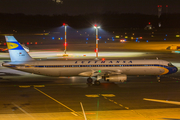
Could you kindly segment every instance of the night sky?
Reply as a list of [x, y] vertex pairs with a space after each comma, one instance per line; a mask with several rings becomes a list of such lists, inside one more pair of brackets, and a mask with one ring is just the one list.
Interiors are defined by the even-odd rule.
[[[63, 14], [65, 13], [69, 15], [74, 15], [92, 13], [104, 13], [108, 12], [121, 13], [135, 13], [148, 14], [152, 14], [156, 15], [158, 13], [157, 6], [158, 5], [162, 5], [162, 13], [180, 13], [180, 0], [62, 0], [64, 4], [58, 4], [52, 0], [0, 0], [0, 13], [21, 13], [34, 15], [39, 14], [44, 15]], [[168, 5], [168, 8], [165, 6]]]

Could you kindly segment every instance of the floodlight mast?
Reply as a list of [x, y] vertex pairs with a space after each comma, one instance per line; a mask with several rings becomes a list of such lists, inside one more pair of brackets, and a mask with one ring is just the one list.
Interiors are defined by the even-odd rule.
[[99, 41], [98, 34], [98, 30], [100, 27], [101, 26], [97, 26], [95, 23], [94, 27], [96, 31], [96, 51], [95, 49], [96, 53], [96, 59], [98, 59], [98, 39]]
[[68, 24], [63, 23], [63, 25], [65, 28], [65, 41], [64, 45], [65, 47], [64, 54], [66, 54], [66, 45], [67, 47], [66, 36], [67, 28]]

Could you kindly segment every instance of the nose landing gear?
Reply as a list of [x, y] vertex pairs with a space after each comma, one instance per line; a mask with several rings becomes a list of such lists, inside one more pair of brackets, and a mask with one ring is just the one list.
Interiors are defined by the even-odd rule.
[[157, 76], [157, 80], [160, 84], [161, 79], [160, 81], [160, 75]]

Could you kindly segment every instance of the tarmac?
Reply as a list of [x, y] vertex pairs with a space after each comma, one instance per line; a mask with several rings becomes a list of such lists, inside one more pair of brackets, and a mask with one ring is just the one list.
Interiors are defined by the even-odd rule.
[[[101, 86], [88, 86], [86, 83], [86, 77], [63, 77], [59, 78], [55, 77], [49, 77], [31, 74], [8, 69], [8, 68], [0, 67], [0, 97], [1, 95], [0, 104], [0, 120], [68, 120], [130, 120], [134, 119], [135, 120], [180, 120], [180, 107], [179, 109], [180, 101], [180, 78], [179, 71], [174, 74], [161, 76], [161, 83], [157, 82], [156, 76], [128, 76], [127, 82], [121, 83], [112, 83], [101, 80]], [[158, 59], [163, 59], [172, 62], [172, 64], [180, 68], [180, 55], [172, 53], [168, 50], [146, 51], [132, 50], [134, 51], [122, 51], [118, 49], [114, 51], [107, 52], [103, 51], [99, 53], [100, 57], [107, 57], [107, 59], [124, 59]], [[50, 50], [30, 50], [30, 55], [37, 59], [86, 59], [93, 58], [95, 52], [85, 51], [67, 51], [72, 55], [65, 58], [60, 55], [64, 52], [57, 50], [58, 51]], [[1, 58], [0, 63], [9, 60], [8, 53], [0, 53]], [[83, 113], [84, 110], [85, 116]]]

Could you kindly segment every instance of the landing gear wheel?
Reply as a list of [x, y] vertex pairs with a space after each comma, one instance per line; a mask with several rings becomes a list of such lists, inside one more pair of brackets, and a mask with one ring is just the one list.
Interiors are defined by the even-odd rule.
[[95, 85], [100, 85], [100, 81], [96, 80], [94, 82]]
[[160, 81], [160, 76], [157, 76], [158, 83], [160, 83], [161, 79]]
[[92, 78], [88, 78], [87, 81], [87, 83], [90, 87], [92, 85], [93, 79]]

